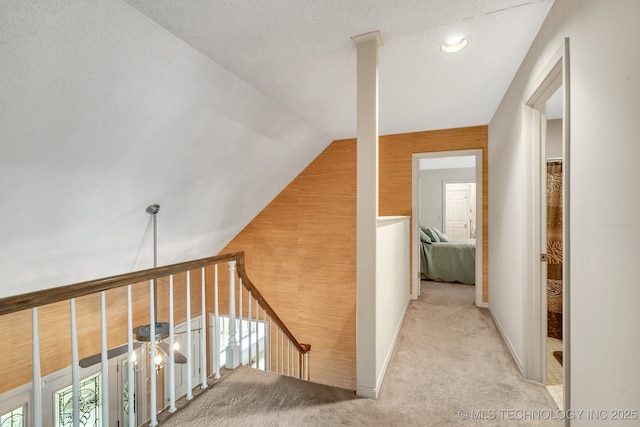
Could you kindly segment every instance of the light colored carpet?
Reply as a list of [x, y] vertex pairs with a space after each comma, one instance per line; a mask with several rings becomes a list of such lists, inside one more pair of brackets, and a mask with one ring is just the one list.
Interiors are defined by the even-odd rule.
[[[189, 404], [187, 409], [169, 417], [163, 424], [167, 426], [297, 426], [301, 425], [322, 426], [377, 426], [542, 425], [546, 426], [563, 425], [563, 421], [535, 420], [531, 417], [557, 417], [557, 410], [552, 398], [543, 386], [523, 379], [500, 338], [487, 310], [474, 307], [474, 287], [469, 285], [423, 282], [422, 297], [410, 305], [378, 399], [372, 400], [356, 398], [354, 392], [302, 381], [242, 367], [225, 376]], [[461, 411], [473, 418], [464, 420]]]

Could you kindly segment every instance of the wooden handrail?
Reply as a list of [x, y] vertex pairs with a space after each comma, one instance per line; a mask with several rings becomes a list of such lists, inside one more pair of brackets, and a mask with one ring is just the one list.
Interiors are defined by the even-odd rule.
[[258, 302], [301, 353], [307, 353], [312, 347], [308, 344], [300, 344], [248, 277], [246, 273], [244, 252], [240, 251], [164, 266], [68, 285], [7, 297], [0, 299], [0, 316], [40, 306], [67, 300], [128, 285], [168, 276], [223, 262], [236, 261], [238, 275], [242, 280], [243, 285], [247, 287]]
[[245, 261], [244, 252], [239, 252], [236, 261], [236, 268], [238, 275], [242, 280], [242, 285], [251, 291], [251, 295], [257, 300], [259, 304], [275, 322], [279, 327], [283, 331], [298, 350], [302, 354], [309, 352], [311, 348], [311, 344], [300, 344], [286, 326], [248, 277], [246, 273], [244, 259]]

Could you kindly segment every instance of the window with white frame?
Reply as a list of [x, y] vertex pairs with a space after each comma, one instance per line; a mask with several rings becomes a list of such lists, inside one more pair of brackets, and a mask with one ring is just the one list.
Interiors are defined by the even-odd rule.
[[26, 427], [25, 418], [25, 407], [24, 405], [0, 416], [0, 427]]
[[[101, 413], [102, 403], [101, 399], [102, 381], [102, 377], [100, 372], [99, 372], [80, 381], [79, 388], [79, 426], [102, 426]], [[73, 393], [72, 386], [71, 385], [59, 390], [54, 393], [55, 417], [55, 427], [64, 427], [73, 425]]]

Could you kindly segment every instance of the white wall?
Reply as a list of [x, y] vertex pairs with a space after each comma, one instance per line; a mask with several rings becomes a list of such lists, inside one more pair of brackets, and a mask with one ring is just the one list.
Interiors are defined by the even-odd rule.
[[467, 180], [470, 182], [475, 182], [476, 175], [475, 168], [458, 168], [454, 169], [442, 169], [420, 170], [420, 210], [419, 214], [420, 218], [420, 224], [429, 227], [435, 227], [444, 232], [444, 226], [442, 217], [443, 209], [443, 181], [456, 181]]
[[[640, 192], [628, 190], [640, 181], [640, 145], [637, 140], [640, 133], [640, 49], [617, 40], [640, 40], [640, 2], [633, 0], [556, 0], [545, 22], [489, 126], [489, 175], [490, 277], [491, 282], [489, 300], [491, 310], [518, 358], [522, 358], [523, 344], [522, 302], [524, 269], [522, 256], [525, 236], [525, 150], [522, 133], [523, 105], [527, 93], [565, 37], [570, 37], [570, 124], [571, 140], [570, 177], [570, 254], [568, 258], [571, 282], [570, 329], [570, 406], [575, 409], [605, 408], [640, 409], [640, 365], [636, 362], [640, 349], [636, 325], [640, 324], [640, 288], [637, 284], [637, 243], [640, 239]], [[571, 425], [602, 425], [616, 421], [575, 420]]]
[[159, 202], [159, 265], [214, 255], [332, 141], [328, 138], [128, 5], [118, 0], [88, 1], [58, 0], [23, 1], [5, 0], [0, 10], [0, 179], [0, 297], [151, 267], [153, 261], [147, 206]]
[[376, 325], [375, 338], [376, 358], [375, 362], [376, 370], [376, 382], [375, 393], [379, 392], [390, 359], [410, 300], [410, 281], [409, 268], [410, 264], [409, 251], [410, 243], [409, 236], [410, 230], [409, 217], [381, 217], [378, 222], [377, 234], [376, 291], [376, 314], [375, 321]]

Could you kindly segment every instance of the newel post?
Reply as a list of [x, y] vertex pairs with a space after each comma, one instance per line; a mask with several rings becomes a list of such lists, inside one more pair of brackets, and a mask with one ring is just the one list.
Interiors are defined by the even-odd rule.
[[229, 343], [226, 352], [226, 369], [234, 369], [240, 365], [240, 350], [237, 342], [236, 333], [235, 281], [236, 266], [236, 261], [229, 261]]

